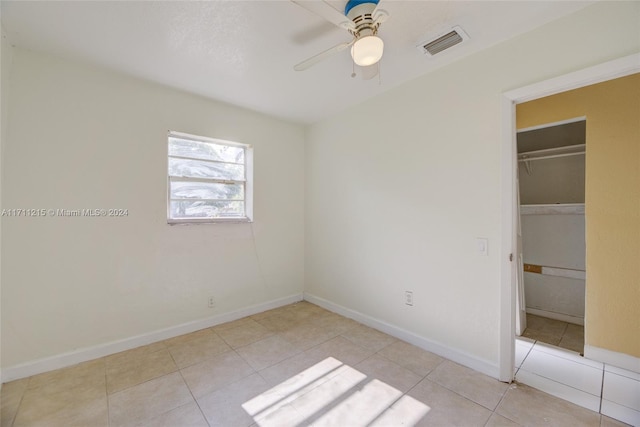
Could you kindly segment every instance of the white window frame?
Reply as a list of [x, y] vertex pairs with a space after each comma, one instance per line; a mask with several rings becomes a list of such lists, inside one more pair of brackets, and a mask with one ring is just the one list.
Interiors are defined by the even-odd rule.
[[[167, 168], [165, 169], [167, 174], [167, 221], [169, 225], [184, 224], [201, 224], [224, 223], [244, 223], [253, 222], [253, 149], [252, 145], [230, 141], [200, 136], [174, 131], [169, 131], [167, 138]], [[169, 141], [170, 137], [227, 146], [239, 147], [244, 149], [245, 159], [244, 169], [245, 173], [244, 181], [201, 178], [193, 178], [194, 180], [218, 183], [225, 183], [242, 184], [244, 187], [244, 216], [238, 217], [218, 217], [196, 218], [171, 218], [171, 181], [172, 177], [169, 173], [168, 162], [170, 158], [174, 157], [169, 154]], [[192, 158], [201, 162], [203, 159]]]

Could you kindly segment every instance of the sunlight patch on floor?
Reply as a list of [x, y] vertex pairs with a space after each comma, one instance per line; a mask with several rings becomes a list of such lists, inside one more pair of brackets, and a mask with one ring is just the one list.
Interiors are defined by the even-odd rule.
[[428, 406], [408, 396], [403, 396], [402, 392], [376, 378], [369, 378], [364, 374], [334, 358], [329, 357], [250, 400], [241, 405], [260, 427], [290, 425], [341, 425], [360, 426], [388, 424], [392, 420], [395, 425], [401, 420], [403, 425], [414, 425], [430, 410]]

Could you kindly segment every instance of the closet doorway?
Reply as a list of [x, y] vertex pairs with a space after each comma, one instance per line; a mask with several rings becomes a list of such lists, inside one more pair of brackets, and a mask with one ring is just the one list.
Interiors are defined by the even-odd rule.
[[583, 354], [584, 347], [585, 287], [586, 283], [585, 242], [585, 178], [586, 122], [584, 117], [517, 131], [518, 181], [520, 233], [521, 243], [519, 301], [527, 316], [520, 327], [521, 336]]

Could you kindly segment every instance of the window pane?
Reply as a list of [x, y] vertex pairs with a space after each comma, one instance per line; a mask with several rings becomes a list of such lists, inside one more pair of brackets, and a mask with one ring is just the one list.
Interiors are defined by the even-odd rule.
[[196, 141], [169, 137], [169, 155], [179, 156], [228, 162], [239, 163], [244, 164], [244, 148]]
[[217, 183], [193, 182], [171, 181], [171, 199], [227, 199], [244, 200], [244, 186], [241, 184], [227, 184]]
[[244, 217], [244, 201], [171, 201], [170, 210], [172, 219], [189, 218], [240, 218]]
[[214, 163], [202, 161], [174, 158], [169, 157], [169, 176], [207, 178], [244, 181], [244, 166], [225, 163]]

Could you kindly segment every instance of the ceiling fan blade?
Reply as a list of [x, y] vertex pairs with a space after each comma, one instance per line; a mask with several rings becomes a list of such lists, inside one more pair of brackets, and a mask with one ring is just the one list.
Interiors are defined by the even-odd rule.
[[355, 29], [355, 24], [342, 13], [334, 8], [323, 0], [290, 0], [295, 4], [317, 15], [339, 27], [349, 30], [350, 29]]
[[386, 10], [377, 8], [373, 11], [372, 18], [373, 19], [375, 24], [379, 24], [384, 22], [388, 20], [389, 16], [389, 14]]
[[345, 42], [332, 47], [316, 55], [305, 60], [294, 66], [294, 70], [298, 71], [302, 71], [307, 69], [328, 57], [332, 56], [332, 55], [348, 48], [355, 42], [355, 39], [349, 42]]

